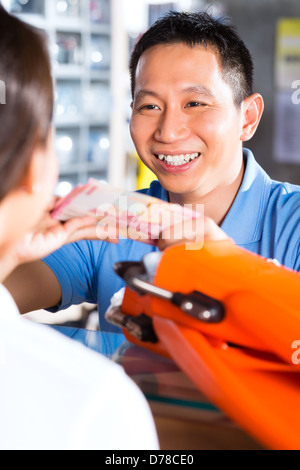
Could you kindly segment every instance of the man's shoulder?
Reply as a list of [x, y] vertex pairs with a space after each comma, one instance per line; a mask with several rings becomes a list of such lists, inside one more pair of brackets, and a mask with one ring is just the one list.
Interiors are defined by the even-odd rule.
[[271, 190], [266, 214], [266, 218], [270, 220], [271, 225], [276, 237], [276, 244], [280, 246], [280, 240], [283, 240], [287, 244], [286, 251], [294, 251], [298, 249], [300, 238], [299, 234], [300, 224], [300, 186], [288, 183], [272, 182]]
[[158, 180], [154, 180], [154, 182], [153, 180], [148, 188], [145, 188], [138, 191], [139, 192], [146, 195], [158, 198], [164, 200], [168, 200], [168, 195], [167, 191], [163, 188]]
[[300, 186], [286, 182], [281, 182], [273, 180], [271, 184], [270, 199], [275, 203], [277, 207], [282, 208], [300, 207]]

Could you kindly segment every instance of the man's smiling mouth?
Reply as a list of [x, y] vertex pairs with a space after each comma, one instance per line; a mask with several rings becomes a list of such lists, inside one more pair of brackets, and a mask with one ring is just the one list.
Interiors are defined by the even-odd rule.
[[160, 160], [165, 162], [169, 165], [178, 166], [184, 165], [197, 158], [200, 156], [200, 153], [196, 152], [195, 153], [187, 154], [170, 155], [166, 154], [158, 154], [160, 155], [155, 154], [156, 157]]

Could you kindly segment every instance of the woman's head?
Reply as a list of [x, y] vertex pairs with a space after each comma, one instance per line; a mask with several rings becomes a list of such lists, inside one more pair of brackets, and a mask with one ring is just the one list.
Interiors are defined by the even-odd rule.
[[9, 14], [0, 6], [0, 81], [2, 85], [0, 111], [0, 250], [1, 256], [22, 237], [36, 225], [51, 202], [54, 188], [57, 181], [58, 171], [57, 159], [53, 150], [53, 144], [51, 134], [53, 107], [53, 87], [50, 64], [46, 41], [43, 35], [35, 29]]
[[53, 110], [53, 87], [51, 75], [51, 68], [45, 38], [38, 31], [9, 14], [0, 6], [0, 78], [2, 85], [2, 91], [5, 95], [4, 104], [0, 104], [0, 203], [11, 190], [20, 185], [29, 167], [34, 149], [46, 147], [51, 126]]

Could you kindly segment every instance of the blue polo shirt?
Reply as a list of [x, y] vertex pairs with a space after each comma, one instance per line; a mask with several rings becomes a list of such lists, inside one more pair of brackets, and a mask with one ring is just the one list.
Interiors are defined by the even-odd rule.
[[[221, 227], [239, 246], [267, 258], [277, 259], [280, 263], [296, 271], [300, 271], [300, 186], [273, 181], [258, 164], [249, 150], [244, 149], [245, 169], [243, 181], [236, 197]], [[129, 260], [140, 261], [146, 253], [156, 249], [146, 244], [125, 239], [121, 239], [118, 244], [112, 244], [100, 241], [82, 241], [64, 246], [44, 260], [54, 272], [60, 282], [62, 290], [62, 301], [60, 305], [53, 308], [52, 311], [66, 308], [73, 304], [88, 302], [98, 304], [99, 311], [100, 327], [101, 331], [119, 331], [114, 327], [106, 322], [104, 315], [110, 303], [111, 297], [124, 285], [122, 280], [114, 273], [113, 266], [115, 262]], [[141, 192], [168, 201], [168, 194], [158, 181], [154, 181], [149, 188]]]

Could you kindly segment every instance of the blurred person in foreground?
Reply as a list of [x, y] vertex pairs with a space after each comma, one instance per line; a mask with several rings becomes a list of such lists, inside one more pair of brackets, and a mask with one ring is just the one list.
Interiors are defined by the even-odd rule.
[[[0, 310], [0, 375], [1, 379], [0, 402], [0, 448], [5, 450], [54, 449], [158, 449], [158, 443], [154, 422], [148, 405], [141, 392], [120, 366], [53, 330], [49, 327], [40, 325], [21, 317], [13, 299], [4, 286], [0, 284], [1, 305]], [[0, 4], [0, 78], [5, 84], [5, 104], [0, 105], [0, 277], [2, 282], [15, 267], [47, 254], [63, 244], [86, 237], [96, 236], [94, 218], [74, 219], [64, 224], [51, 220], [49, 212], [52, 202], [52, 195], [58, 174], [57, 162], [52, 146], [51, 125], [53, 105], [53, 90], [50, 65], [44, 38], [35, 30], [7, 13]], [[40, 287], [35, 282], [30, 296], [34, 296]]]

